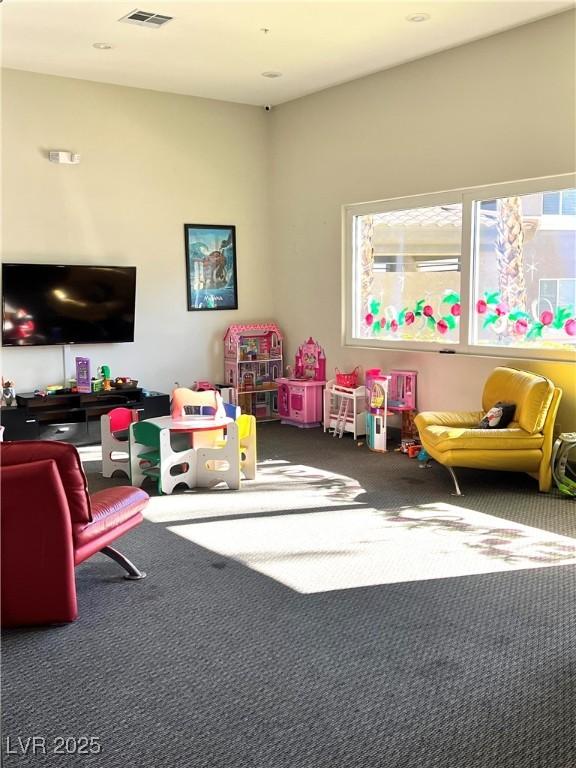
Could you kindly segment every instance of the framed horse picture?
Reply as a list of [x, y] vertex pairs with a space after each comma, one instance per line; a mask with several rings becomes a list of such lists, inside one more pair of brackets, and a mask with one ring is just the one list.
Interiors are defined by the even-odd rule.
[[184, 224], [187, 282], [187, 295], [188, 311], [223, 310], [238, 309], [236, 258], [236, 244], [235, 225]]

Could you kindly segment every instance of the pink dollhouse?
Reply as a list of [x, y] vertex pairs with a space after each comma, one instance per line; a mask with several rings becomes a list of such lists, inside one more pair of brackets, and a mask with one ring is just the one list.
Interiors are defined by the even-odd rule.
[[258, 324], [233, 324], [227, 329], [224, 339], [224, 372], [226, 385], [234, 388], [237, 393], [237, 402], [243, 412], [255, 415], [258, 420], [278, 420], [278, 387], [276, 380], [283, 372], [283, 336], [278, 326], [274, 323], [260, 323]]

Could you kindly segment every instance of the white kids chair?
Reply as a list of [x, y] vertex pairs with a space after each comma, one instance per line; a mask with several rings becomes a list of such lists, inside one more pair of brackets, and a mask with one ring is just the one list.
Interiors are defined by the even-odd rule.
[[226, 440], [213, 447], [204, 447], [196, 449], [196, 485], [200, 487], [209, 487], [214, 484], [225, 481], [230, 489], [236, 490], [240, 489], [240, 467], [239, 454], [240, 448], [238, 422], [231, 422], [226, 427]]
[[[118, 407], [101, 416], [102, 469], [102, 477], [111, 478], [115, 470], [121, 470], [130, 477], [129, 454], [129, 427], [133, 422], [138, 421], [139, 415], [137, 411], [123, 407]], [[114, 458], [113, 453], [117, 454]]]
[[197, 474], [196, 482], [198, 486], [207, 487], [221, 481], [226, 482], [230, 489], [240, 489], [241, 472], [247, 480], [254, 480], [256, 476], [257, 448], [256, 443], [256, 420], [253, 415], [241, 414], [236, 421], [227, 425], [226, 439], [218, 442], [212, 447], [199, 448], [196, 452], [197, 464], [196, 470]]

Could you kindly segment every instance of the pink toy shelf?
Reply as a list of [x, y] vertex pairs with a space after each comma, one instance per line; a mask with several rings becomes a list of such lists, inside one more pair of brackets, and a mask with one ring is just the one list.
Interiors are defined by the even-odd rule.
[[278, 407], [278, 385], [276, 381], [283, 373], [283, 335], [276, 323], [256, 323], [254, 324], [232, 324], [227, 330], [224, 339], [224, 366], [225, 386], [234, 388], [237, 393], [237, 403], [241, 408], [243, 413], [253, 414], [259, 420], [274, 420], [279, 418]]

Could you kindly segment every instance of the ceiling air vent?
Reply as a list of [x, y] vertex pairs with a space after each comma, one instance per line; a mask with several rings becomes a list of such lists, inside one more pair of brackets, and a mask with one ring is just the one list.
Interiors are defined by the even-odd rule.
[[127, 15], [118, 20], [122, 22], [144, 26], [150, 28], [159, 28], [174, 18], [156, 13], [155, 13], [138, 10], [134, 10]]

